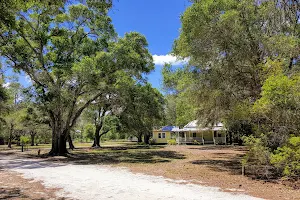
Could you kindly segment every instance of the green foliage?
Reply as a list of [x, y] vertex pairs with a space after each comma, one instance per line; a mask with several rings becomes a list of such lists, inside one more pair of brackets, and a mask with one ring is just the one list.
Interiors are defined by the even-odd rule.
[[165, 109], [167, 124], [172, 125], [185, 125], [190, 121], [195, 119], [196, 113], [195, 102], [193, 98], [193, 92], [192, 94], [193, 89], [189, 87], [190, 83], [192, 80], [190, 74], [184, 70], [180, 69], [174, 69], [169, 65], [165, 65], [163, 69], [162, 68], [163, 82], [164, 89], [167, 93], [166, 98], [166, 109]]
[[193, 144], [199, 145], [203, 144], [202, 143], [196, 140], [195, 141], [194, 139]]
[[114, 140], [118, 139], [117, 136], [116, 132], [112, 131], [108, 134], [109, 141], [110, 140]]
[[92, 124], [86, 124], [84, 127], [84, 131], [83, 133], [84, 137], [90, 140], [94, 140], [95, 128], [96, 127]]
[[148, 84], [135, 84], [131, 85], [128, 89], [128, 93], [124, 99], [125, 105], [125, 110], [121, 113], [120, 118], [121, 127], [122, 131], [133, 134], [137, 137], [141, 137], [142, 135], [151, 133], [154, 126], [159, 125], [163, 122], [164, 116], [164, 106], [163, 108], [165, 102], [163, 97], [161, 93], [156, 89], [151, 87], [151, 85], [147, 83]]
[[300, 137], [291, 137], [288, 142], [287, 144], [282, 147], [279, 147], [271, 156], [271, 164], [275, 166], [279, 173], [280, 173], [284, 176], [291, 177], [299, 177], [300, 175]]
[[170, 145], [176, 145], [177, 144], [175, 139], [169, 139], [171, 140], [167, 140], [167, 144]]
[[[244, 141], [249, 147], [249, 151], [243, 162], [249, 166], [258, 166], [255, 173], [268, 177], [274, 168], [270, 164], [270, 154], [283, 155], [283, 152], [279, 153], [278, 147], [282, 151], [287, 151], [287, 142], [292, 135], [298, 137], [300, 133], [299, 117], [300, 103], [300, 66], [299, 57], [300, 31], [298, 11], [300, 3], [295, 1], [282, 0], [279, 5], [277, 1], [255, 1], [243, 0], [239, 1], [229, 0], [220, 0], [216, 1], [208, 0], [194, 0], [181, 17], [182, 26], [179, 37], [174, 43], [173, 51], [174, 55], [180, 58], [188, 58], [189, 62], [185, 66], [176, 68], [166, 65], [163, 70], [164, 86], [169, 95], [173, 95], [176, 101], [169, 104], [176, 110], [176, 123], [185, 121], [189, 116], [198, 119], [203, 125], [223, 121], [230, 134], [235, 138], [239, 138], [244, 135]], [[278, 159], [278, 163], [295, 159], [287, 156], [286, 160]], [[293, 165], [292, 169], [288, 167], [287, 172], [292, 174], [296, 167]], [[285, 164], [282, 164], [280, 168], [283, 172]]]
[[269, 165], [270, 161], [270, 156], [271, 154], [268, 148], [266, 147], [265, 146], [261, 138], [255, 138], [254, 136], [250, 136], [248, 137], [243, 137], [244, 142], [249, 148], [249, 152], [247, 152], [246, 156], [243, 158], [242, 163], [244, 165], [248, 164], [249, 165], [254, 164], [259, 166], [268, 165]]
[[27, 136], [21, 136], [20, 139], [20, 143], [24, 145], [28, 145], [30, 140], [31, 139]]
[[[149, 73], [154, 67], [152, 56], [147, 48], [148, 44], [144, 36], [136, 32], [126, 33], [123, 38], [117, 37], [111, 19], [107, 14], [112, 5], [112, 0], [101, 0], [97, 1], [91, 0], [81, 1], [75, 4], [68, 1], [56, 0], [52, 1], [48, 0], [44, 1], [30, 0], [25, 3], [21, 1], [15, 1], [1, 2], [0, 33], [0, 56], [7, 61], [7, 66], [18, 72], [25, 72], [32, 79], [32, 96], [39, 105], [48, 115], [54, 139], [66, 138], [84, 110], [105, 93], [123, 80], [142, 81], [144, 73]], [[64, 154], [67, 149], [60, 149], [53, 146], [51, 154]]]
[[154, 145], [156, 143], [155, 139], [151, 138], [149, 140], [149, 145]]

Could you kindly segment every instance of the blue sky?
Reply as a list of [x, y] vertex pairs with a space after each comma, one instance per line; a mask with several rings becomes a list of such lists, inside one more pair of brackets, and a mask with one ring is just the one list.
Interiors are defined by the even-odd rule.
[[[127, 32], [136, 31], [142, 34], [146, 37], [149, 44], [149, 49], [154, 58], [154, 62], [156, 65], [155, 70], [148, 75], [149, 82], [156, 88], [160, 89], [162, 81], [161, 70], [162, 67], [165, 62], [170, 62], [177, 66], [183, 63], [180, 61], [176, 61], [176, 58], [170, 55], [172, 48], [173, 41], [179, 36], [179, 32], [181, 25], [180, 16], [190, 4], [187, 0], [115, 0], [112, 8], [109, 14], [111, 16], [115, 29], [121, 38]], [[23, 74], [19, 76], [19, 82], [25, 86], [30, 85], [30, 79]], [[7, 68], [7, 74], [12, 74], [11, 70]]]
[[118, 34], [122, 36], [127, 32], [136, 31], [146, 36], [149, 45], [149, 49], [153, 56], [156, 64], [155, 70], [148, 77], [150, 83], [157, 88], [161, 88], [162, 77], [161, 76], [161, 67], [164, 62], [175, 62], [175, 64], [179, 64], [181, 62], [176, 62], [176, 58], [167, 55], [171, 52], [173, 42], [179, 35], [179, 30], [181, 26], [180, 20], [180, 16], [189, 5], [188, 0], [116, 0], [114, 6], [110, 13], [114, 26]]

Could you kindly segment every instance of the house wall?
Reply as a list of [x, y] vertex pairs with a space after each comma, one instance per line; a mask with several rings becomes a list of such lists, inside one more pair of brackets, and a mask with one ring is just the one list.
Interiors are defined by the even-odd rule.
[[[202, 133], [203, 135], [204, 140], [213, 141], [213, 132], [209, 130], [207, 131], [200, 131], [196, 132], [196, 135], [197, 138], [202, 138]], [[187, 137], [193, 137], [193, 133], [195, 133], [195, 132], [187, 132]]]
[[[209, 141], [213, 141], [213, 139], [214, 131], [210, 130], [206, 130], [208, 131], [202, 131], [196, 132], [196, 137], [198, 138], [202, 138], [202, 134], [203, 132], [203, 136], [204, 140]], [[221, 137], [225, 137], [226, 135], [227, 134], [223, 131], [217, 131], [218, 135], [219, 134], [221, 133]], [[191, 133], [187, 133], [187, 137], [193, 137], [193, 132], [189, 132]]]
[[[153, 138], [155, 141], [155, 143], [160, 144], [166, 144], [168, 139], [169, 141], [171, 138], [171, 132], [167, 131], [153, 131]], [[158, 138], [158, 133], [165, 133], [166, 135], [166, 137], [164, 138]]]
[[209, 130], [210, 131], [203, 131], [203, 135], [204, 141], [213, 141], [213, 132]]
[[[155, 139], [155, 143], [160, 144], [167, 144], [167, 141], [171, 139], [171, 132], [169, 131], [153, 131], [153, 137], [151, 138]], [[203, 134], [204, 141], [208, 141], [212, 142], [213, 141], [213, 137], [214, 133], [212, 130], [209, 130], [205, 131], [200, 131], [196, 132], [196, 137], [198, 138], [202, 138], [202, 132]], [[158, 138], [158, 133], [165, 133], [166, 135], [166, 137], [164, 138]], [[187, 138], [189, 138], [193, 137], [193, 132], [186, 132], [187, 136]], [[222, 134], [221, 137], [225, 137], [225, 132], [223, 131], [219, 131], [217, 132]], [[177, 134], [176, 132], [176, 136], [177, 138]]]

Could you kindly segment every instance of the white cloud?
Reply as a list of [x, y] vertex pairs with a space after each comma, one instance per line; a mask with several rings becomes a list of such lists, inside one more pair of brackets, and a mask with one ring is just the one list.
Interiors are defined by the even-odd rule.
[[169, 63], [173, 65], [183, 65], [185, 64], [190, 60], [188, 59], [181, 60], [174, 56], [169, 54], [165, 55], [153, 55], [153, 57], [155, 65], [165, 65], [163, 64]]
[[32, 84], [33, 83], [30, 77], [31, 76], [25, 75], [25, 80], [27, 84]]
[[9, 82], [5, 83], [3, 85], [4, 88], [8, 88], [9, 87], [11, 83]]

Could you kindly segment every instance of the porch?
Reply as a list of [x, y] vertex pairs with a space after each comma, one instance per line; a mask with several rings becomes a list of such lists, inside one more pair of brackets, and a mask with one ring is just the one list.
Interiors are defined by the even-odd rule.
[[211, 131], [204, 130], [206, 131], [194, 132], [177, 132], [176, 135], [176, 143], [179, 144], [204, 144], [226, 144], [226, 132], [222, 131]]

